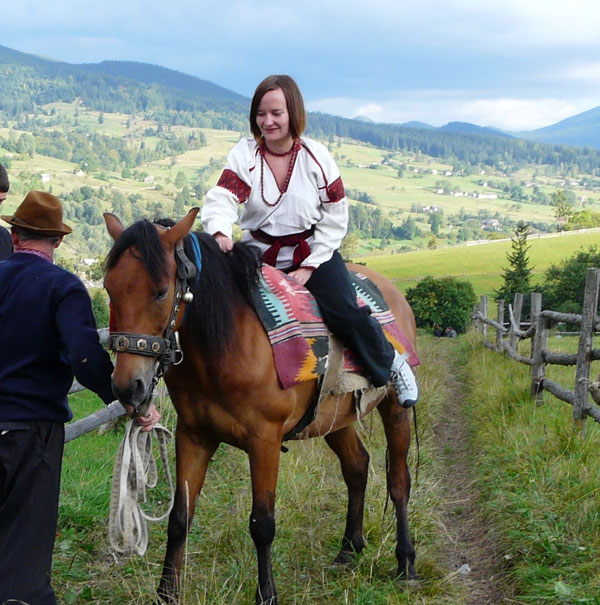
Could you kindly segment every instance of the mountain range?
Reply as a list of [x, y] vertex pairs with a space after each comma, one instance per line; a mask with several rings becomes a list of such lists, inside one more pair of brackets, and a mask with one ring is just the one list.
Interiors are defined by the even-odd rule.
[[518, 138], [534, 142], [584, 147], [585, 146], [600, 149], [600, 106], [563, 120], [549, 126], [529, 131], [518, 131], [508, 132], [490, 127], [482, 127], [474, 124], [462, 122], [451, 122], [441, 127], [437, 128], [426, 123], [413, 121], [401, 124], [401, 126], [429, 130], [436, 130], [467, 134], [481, 134], [497, 136]]
[[[131, 112], [152, 109], [156, 112], [188, 112], [193, 115], [209, 112], [212, 116], [212, 127], [245, 128], [249, 103], [248, 98], [202, 79], [156, 65], [126, 61], [106, 61], [90, 64], [73, 64], [56, 61], [0, 46], [0, 110], [13, 117], [36, 106], [57, 101], [73, 102], [77, 98], [93, 110]], [[466, 136], [472, 139], [520, 139], [531, 142], [557, 145], [586, 146], [600, 150], [600, 106], [541, 129], [531, 131], [509, 132], [462, 122], [451, 122], [439, 128], [420, 122], [384, 125], [361, 119], [352, 120], [318, 113], [310, 115], [311, 134], [351, 136], [360, 140], [389, 139], [384, 129], [391, 130], [395, 138], [419, 131], [437, 135], [433, 141], [456, 141], [457, 136]]]

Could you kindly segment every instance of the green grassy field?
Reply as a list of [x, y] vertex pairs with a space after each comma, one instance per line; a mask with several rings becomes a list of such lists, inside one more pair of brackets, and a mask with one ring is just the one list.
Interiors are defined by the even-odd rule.
[[[574, 432], [571, 406], [545, 393], [545, 405], [539, 407], [529, 398], [530, 368], [482, 347], [480, 337], [471, 335], [461, 342], [461, 354], [468, 386], [467, 407], [477, 481], [482, 493], [482, 506], [489, 524], [499, 530], [502, 537], [500, 548], [510, 569], [509, 576], [516, 589], [514, 603], [600, 603], [600, 560], [598, 556], [600, 528], [597, 502], [600, 478], [596, 455], [600, 442], [600, 426], [588, 418], [585, 438]], [[549, 366], [547, 376], [568, 389], [574, 389], [574, 367]], [[549, 342], [549, 350], [571, 352], [577, 349], [577, 338], [552, 338]], [[592, 363], [592, 377], [598, 372], [598, 363]]]
[[[352, 258], [356, 262], [362, 262], [391, 279], [402, 292], [413, 286], [426, 275], [437, 277], [451, 276], [471, 282], [477, 295], [490, 294], [502, 284], [502, 271], [508, 264], [506, 257], [507, 252], [511, 250], [511, 242], [497, 242], [493, 240], [486, 244], [471, 246], [462, 245], [434, 250], [421, 250], [397, 254]], [[527, 240], [531, 247], [529, 253], [530, 263], [533, 268], [535, 282], [539, 283], [548, 267], [571, 255], [582, 247], [600, 244], [600, 230], [587, 233], [564, 232], [563, 236], [537, 238], [533, 237]]]
[[[368, 418], [358, 430], [372, 457], [365, 512], [366, 549], [349, 570], [331, 565], [343, 530], [345, 496], [337, 462], [322, 440], [292, 443], [289, 452], [282, 456], [277, 496], [277, 533], [273, 549], [274, 571], [282, 603], [383, 605], [417, 603], [421, 605], [467, 604], [469, 588], [456, 572], [456, 562], [445, 557], [450, 536], [444, 517], [445, 503], [441, 487], [448, 480], [446, 468], [436, 455], [436, 425], [444, 421], [450, 396], [444, 375], [454, 371], [463, 385], [469, 428], [469, 459], [482, 499], [476, 503], [499, 541], [492, 546], [506, 564], [505, 581], [515, 589], [514, 603], [597, 603], [600, 592], [600, 519], [596, 509], [600, 471], [595, 461], [600, 441], [600, 427], [589, 420], [585, 439], [573, 434], [570, 406], [546, 394], [546, 404], [539, 408], [529, 397], [529, 368], [483, 347], [479, 336], [471, 333], [453, 340], [419, 336], [421, 397], [419, 404], [420, 450], [418, 475], [409, 506], [411, 533], [417, 552], [418, 583], [408, 584], [394, 580], [394, 524], [385, 497], [385, 445], [378, 417]], [[166, 522], [150, 525], [150, 545], [145, 557], [112, 555], [107, 542], [107, 515], [112, 465], [123, 428], [112, 433], [86, 435], [66, 445], [53, 581], [60, 602], [129, 605], [151, 602], [160, 575], [166, 540]], [[246, 454], [223, 445], [212, 459], [189, 538], [182, 580], [182, 605], [223, 605], [253, 603], [256, 568], [254, 549], [247, 526], [251, 502]], [[98, 408], [100, 401], [85, 393], [70, 398], [78, 418]], [[568, 388], [573, 388], [573, 368], [551, 367], [548, 375]], [[577, 346], [574, 338], [550, 339], [550, 349], [572, 351]], [[172, 428], [176, 419], [168, 401], [160, 400], [165, 425]], [[415, 479], [417, 462], [414, 441], [409, 462]], [[154, 502], [166, 497], [162, 482]]]
[[[343, 535], [346, 497], [336, 458], [321, 439], [290, 443], [290, 451], [282, 456], [277, 493], [277, 533], [273, 549], [274, 571], [282, 603], [385, 605], [389, 603], [461, 603], [463, 588], [447, 570], [436, 545], [439, 539], [439, 513], [436, 509], [435, 479], [420, 479], [415, 488], [410, 514], [411, 530], [419, 550], [418, 568], [423, 580], [413, 585], [395, 581], [395, 527], [391, 508], [386, 503], [385, 474], [385, 442], [380, 421], [376, 415], [364, 422], [359, 432], [371, 456], [364, 529], [367, 547], [351, 569], [331, 565]], [[112, 465], [123, 428], [107, 435], [90, 434], [66, 445], [57, 542], [55, 552], [54, 583], [60, 603], [140, 604], [152, 601], [161, 570], [166, 542], [166, 522], [150, 525], [150, 546], [144, 557], [112, 556], [107, 541], [107, 516]], [[242, 451], [222, 444], [211, 462], [188, 542], [182, 580], [181, 605], [228, 605], [254, 602], [256, 571], [254, 546], [247, 527], [251, 498], [247, 457]], [[85, 392], [70, 398], [77, 417], [86, 415], [100, 404]], [[160, 401], [165, 426], [173, 428], [176, 419], [168, 401]], [[420, 475], [426, 476], [435, 463], [422, 444]], [[432, 387], [427, 387], [423, 410], [443, 403]], [[422, 371], [422, 384], [430, 385], [437, 380], [433, 366]], [[424, 445], [433, 437], [428, 434], [421, 437]]]
[[[514, 220], [554, 222], [554, 209], [550, 206], [522, 202], [516, 203], [500, 191], [498, 199], [478, 199], [470, 196], [475, 192], [499, 192], [482, 186], [477, 182], [487, 178], [503, 186], [511, 184], [511, 178], [482, 172], [475, 175], [445, 175], [454, 167], [426, 158], [419, 160], [409, 156], [395, 155], [393, 163], [386, 165], [380, 164], [389, 153], [368, 146], [345, 143], [340, 146], [331, 148], [340, 168], [345, 183], [348, 188], [358, 189], [371, 195], [382, 209], [392, 218], [409, 211], [413, 203], [423, 206], [432, 204], [442, 209], [445, 214], [456, 214], [462, 209], [474, 214], [483, 209], [509, 217]], [[515, 183], [534, 183], [549, 197], [555, 189], [564, 187], [565, 180], [554, 177], [547, 177], [538, 174], [534, 177], [532, 168], [511, 176]], [[460, 191], [465, 192], [468, 196], [440, 195], [436, 193], [436, 183], [441, 180], [447, 180]], [[600, 196], [586, 194], [588, 208], [600, 209]], [[398, 177], [398, 166], [403, 163], [408, 168]], [[579, 196], [586, 195], [580, 191]]]

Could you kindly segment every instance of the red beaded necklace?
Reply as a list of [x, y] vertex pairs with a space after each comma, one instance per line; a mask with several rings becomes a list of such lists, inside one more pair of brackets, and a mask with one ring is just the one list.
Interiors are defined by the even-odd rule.
[[284, 157], [291, 154], [294, 150], [295, 146], [295, 142], [294, 142], [289, 150], [285, 152], [276, 152], [272, 150], [264, 143], [262, 148], [263, 150], [271, 155], [278, 157]]
[[[293, 145], [289, 151], [281, 153], [275, 152], [267, 148], [266, 144], [264, 144], [260, 147], [261, 165], [261, 174], [260, 178], [261, 184], [261, 196], [264, 203], [269, 206], [272, 207], [276, 206], [280, 201], [287, 190], [291, 177], [295, 163], [296, 158], [301, 145], [298, 141], [294, 141]], [[289, 155], [290, 157], [287, 173], [279, 195], [275, 202], [270, 202], [265, 198], [264, 191], [264, 172], [265, 154], [267, 153], [279, 157], [284, 157]]]

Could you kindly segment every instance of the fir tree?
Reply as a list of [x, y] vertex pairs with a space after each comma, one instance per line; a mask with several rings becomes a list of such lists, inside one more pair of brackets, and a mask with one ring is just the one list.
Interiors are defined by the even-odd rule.
[[[530, 247], [527, 243], [527, 239], [530, 234], [530, 225], [520, 220], [515, 229], [515, 234], [511, 241], [511, 245], [512, 251], [507, 253], [507, 258], [509, 265], [504, 270], [502, 276], [504, 281], [500, 289], [495, 291], [495, 301], [503, 299], [508, 305], [513, 303], [515, 293], [529, 294], [532, 289], [531, 281], [533, 268], [531, 267], [529, 258], [527, 254]], [[529, 297], [524, 296], [523, 302], [524, 306], [523, 311], [528, 313]]]

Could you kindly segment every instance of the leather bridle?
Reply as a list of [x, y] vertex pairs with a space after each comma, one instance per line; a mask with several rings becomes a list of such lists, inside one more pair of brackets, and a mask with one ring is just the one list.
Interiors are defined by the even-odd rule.
[[[156, 362], [152, 384], [144, 401], [140, 406], [149, 401], [156, 385], [166, 372], [171, 363], [177, 365], [183, 361], [183, 353], [180, 347], [178, 333], [176, 329], [176, 319], [180, 309], [181, 303], [190, 304], [194, 296], [190, 289], [189, 280], [197, 276], [198, 270], [195, 263], [190, 260], [185, 253], [182, 239], [175, 246], [175, 257], [177, 270], [175, 288], [175, 294], [168, 322], [162, 337], [138, 333], [122, 332], [111, 332], [110, 337], [110, 349], [115, 352], [129, 353], [156, 358]], [[198, 256], [200, 253], [200, 247], [194, 239], [194, 250]]]

